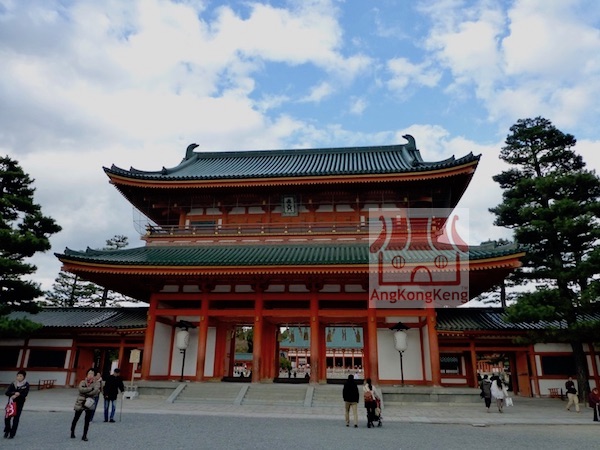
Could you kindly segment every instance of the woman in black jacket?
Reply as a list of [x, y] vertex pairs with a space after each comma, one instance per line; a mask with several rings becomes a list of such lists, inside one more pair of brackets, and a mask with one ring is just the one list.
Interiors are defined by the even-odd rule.
[[5, 417], [4, 438], [14, 438], [18, 427], [20, 418], [26, 398], [29, 392], [30, 386], [26, 379], [26, 372], [20, 369], [17, 373], [16, 380], [10, 384], [5, 393], [5, 395], [9, 397], [9, 402], [12, 400], [15, 404], [17, 408], [16, 415], [13, 417]]

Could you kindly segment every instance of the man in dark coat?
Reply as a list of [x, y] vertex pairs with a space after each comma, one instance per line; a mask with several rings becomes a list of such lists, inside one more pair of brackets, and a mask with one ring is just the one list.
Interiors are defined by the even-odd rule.
[[491, 395], [491, 390], [492, 382], [488, 379], [488, 375], [486, 373], [480, 383], [481, 392], [481, 396], [484, 400], [487, 411], [488, 412], [490, 411], [491, 401], [492, 393]]
[[[114, 417], [116, 409], [116, 401], [119, 391], [124, 392], [125, 387], [120, 375], [120, 370], [115, 367], [113, 374], [108, 377], [105, 384], [103, 392], [104, 392], [104, 422], [108, 422], [115, 423]], [[109, 407], [111, 408], [110, 417], [110, 421], [109, 418]]]
[[354, 427], [357, 428], [358, 426], [358, 416], [357, 407], [359, 399], [359, 392], [358, 387], [356, 383], [352, 374], [349, 374], [347, 380], [344, 385], [343, 390], [343, 399], [345, 403], [345, 416], [346, 426], [349, 427], [349, 418], [350, 408], [353, 412], [354, 423]]

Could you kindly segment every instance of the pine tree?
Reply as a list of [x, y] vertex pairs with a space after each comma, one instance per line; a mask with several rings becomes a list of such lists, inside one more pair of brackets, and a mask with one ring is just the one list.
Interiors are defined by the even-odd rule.
[[51, 290], [46, 293], [46, 301], [53, 306], [62, 307], [89, 306], [97, 306], [100, 295], [100, 287], [92, 283], [82, 281], [77, 275], [67, 272], [61, 270], [56, 278]]
[[[24, 277], [34, 274], [37, 269], [35, 265], [26, 262], [25, 259], [31, 257], [38, 252], [45, 252], [51, 248], [49, 237], [62, 229], [52, 218], [43, 215], [40, 206], [34, 202], [35, 188], [32, 187], [33, 181], [23, 170], [16, 161], [7, 156], [0, 159], [0, 316], [19, 310], [35, 312], [39, 309], [35, 300], [43, 294], [39, 284], [31, 280], [25, 280]], [[0, 317], [0, 332], [21, 331], [28, 329], [28, 325], [22, 321], [13, 321]]]
[[597, 339], [600, 328], [598, 321], [588, 320], [585, 314], [598, 310], [597, 296], [600, 249], [597, 244], [600, 236], [600, 180], [595, 172], [586, 170], [582, 157], [572, 149], [576, 143], [574, 136], [561, 132], [547, 119], [539, 117], [533, 119], [522, 119], [512, 126], [499, 157], [513, 167], [493, 177], [503, 190], [503, 203], [489, 210], [496, 215], [495, 224], [513, 229], [516, 242], [528, 248], [519, 276], [536, 285], [536, 290], [519, 294], [517, 303], [507, 309], [509, 319], [516, 322], [563, 321], [567, 329], [547, 329], [544, 333], [546, 339], [571, 343], [576, 367], [580, 393], [587, 395], [589, 389], [587, 363], [582, 344]]
[[[94, 283], [84, 281], [74, 274], [67, 272], [61, 270], [56, 278], [51, 290], [46, 293], [46, 300], [54, 306], [71, 307], [96, 307], [119, 306], [119, 302], [125, 301], [130, 302], [137, 302], [137, 300], [110, 291]], [[106, 246], [103, 250], [118, 250], [128, 245], [128, 237], [121, 235], [115, 235], [113, 238], [106, 240]]]

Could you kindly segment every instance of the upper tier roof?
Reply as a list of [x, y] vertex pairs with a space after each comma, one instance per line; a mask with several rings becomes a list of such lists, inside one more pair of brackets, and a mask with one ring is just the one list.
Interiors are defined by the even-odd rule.
[[132, 168], [125, 170], [114, 165], [103, 170], [110, 176], [118, 176], [140, 180], [157, 181], [203, 181], [260, 178], [339, 176], [413, 173], [428, 172], [447, 169], [478, 161], [480, 157], [470, 154], [457, 159], [453, 156], [445, 160], [434, 162], [424, 162], [420, 152], [416, 147], [414, 137], [405, 134], [408, 143], [400, 145], [357, 147], [279, 150], [219, 152], [195, 152], [196, 144], [188, 146], [185, 157], [180, 164], [172, 168], [163, 168], [157, 171], [144, 171]]
[[[178, 267], [184, 266], [201, 268], [210, 267], [236, 267], [316, 265], [338, 265], [342, 264], [365, 265], [377, 261], [375, 255], [369, 253], [369, 243], [333, 243], [271, 244], [267, 245], [261, 244], [170, 246], [152, 246], [115, 250], [95, 250], [89, 248], [83, 252], [66, 248], [63, 254], [54, 254], [63, 261], [76, 261], [97, 264], [155, 267], [165, 266]], [[468, 246], [468, 261], [474, 261], [500, 257], [522, 253], [523, 249], [511, 244], [497, 247], [488, 245]], [[431, 261], [436, 254], [431, 250], [415, 251], [424, 261]]]

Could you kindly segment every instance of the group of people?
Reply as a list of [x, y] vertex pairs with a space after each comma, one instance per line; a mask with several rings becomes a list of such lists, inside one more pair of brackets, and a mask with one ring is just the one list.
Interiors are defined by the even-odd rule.
[[[104, 401], [104, 422], [115, 422], [116, 402], [119, 392], [124, 392], [125, 388], [123, 381], [120, 376], [120, 371], [117, 367], [104, 383], [99, 372], [92, 367], [87, 371], [86, 378], [79, 383], [77, 396], [74, 407], [74, 417], [71, 424], [71, 438], [76, 438], [75, 429], [81, 415], [85, 413], [84, 426], [82, 441], [88, 441], [89, 425], [93, 418], [100, 396], [103, 395]], [[30, 390], [30, 386], [26, 379], [26, 371], [20, 369], [17, 373], [16, 380], [9, 385], [5, 393], [8, 398], [5, 416], [4, 437], [11, 439], [15, 437], [26, 398]]]
[[480, 383], [480, 388], [481, 390], [480, 395], [484, 400], [487, 411], [488, 413], [490, 410], [492, 399], [496, 399], [496, 404], [499, 412], [503, 413], [504, 406], [508, 403], [509, 400], [508, 389], [505, 383], [504, 384], [500, 377], [495, 375], [490, 378], [489, 379], [487, 374], [483, 376], [483, 377]]
[[[382, 405], [381, 396], [374, 387], [370, 378], [363, 383], [363, 393], [364, 405], [367, 415], [367, 424], [368, 428], [374, 427], [377, 420], [379, 426], [381, 426], [381, 413]], [[358, 386], [352, 374], [350, 374], [345, 382], [342, 393], [345, 406], [345, 418], [346, 426], [350, 427], [350, 410], [352, 412], [355, 429], [358, 427], [358, 405], [360, 398]]]
[[124, 391], [124, 384], [120, 376], [120, 371], [117, 367], [104, 383], [100, 374], [95, 368], [90, 368], [87, 373], [86, 378], [79, 383], [78, 388], [78, 395], [75, 402], [74, 409], [75, 413], [71, 425], [71, 438], [76, 438], [75, 429], [81, 415], [85, 413], [82, 441], [88, 441], [88, 436], [89, 424], [93, 419], [100, 395], [102, 394], [104, 398], [104, 422], [115, 422], [114, 418], [116, 410], [116, 401], [119, 393]]
[[[565, 385], [568, 401], [566, 408], [568, 412], [572, 406], [575, 406], [576, 413], [580, 413], [579, 400], [577, 390], [575, 386], [575, 383], [572, 377], [569, 377]], [[593, 409], [593, 421], [598, 422], [600, 415], [600, 392], [597, 386], [590, 391], [588, 404]]]

